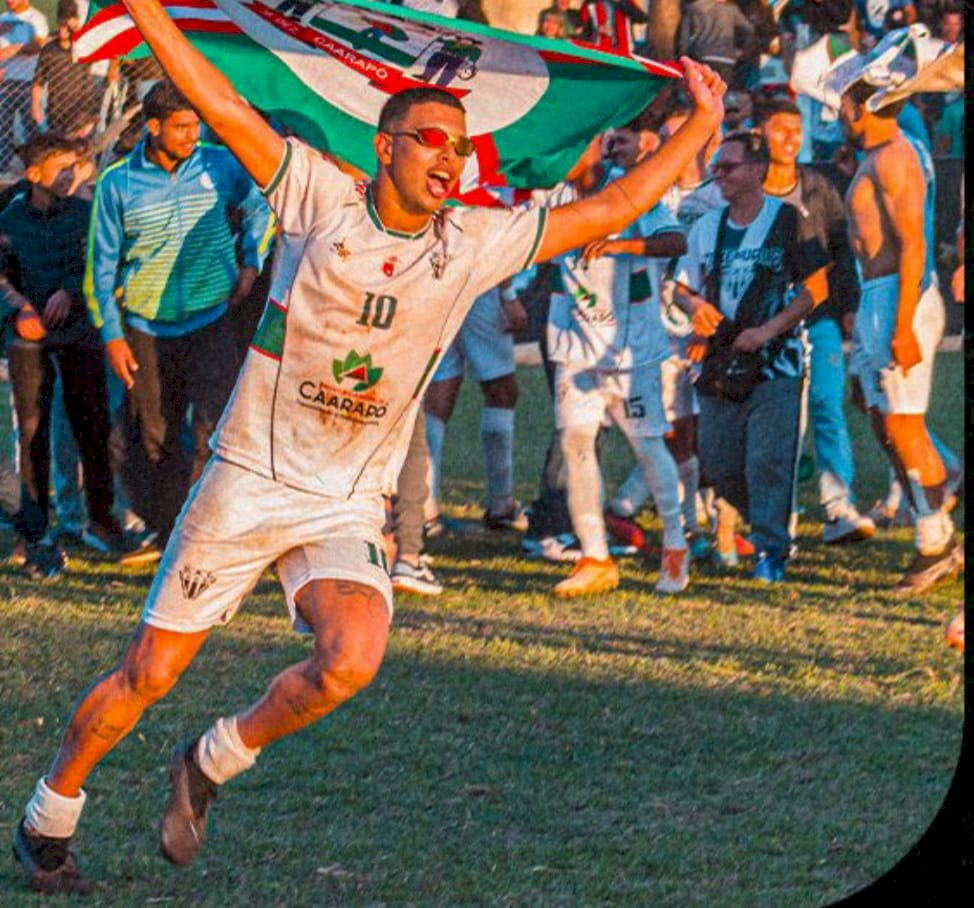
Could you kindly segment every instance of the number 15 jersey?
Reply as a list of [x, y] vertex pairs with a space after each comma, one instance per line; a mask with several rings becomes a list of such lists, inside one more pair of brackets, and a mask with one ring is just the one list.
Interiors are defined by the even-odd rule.
[[329, 497], [348, 498], [393, 492], [421, 398], [437, 362], [460, 327], [475, 298], [533, 262], [544, 233], [545, 210], [455, 209], [441, 211], [416, 235], [386, 229], [376, 212], [368, 182], [356, 182], [306, 145], [289, 139], [280, 167], [265, 193], [282, 226], [269, 300], [229, 402], [210, 444], [218, 456], [290, 486]]

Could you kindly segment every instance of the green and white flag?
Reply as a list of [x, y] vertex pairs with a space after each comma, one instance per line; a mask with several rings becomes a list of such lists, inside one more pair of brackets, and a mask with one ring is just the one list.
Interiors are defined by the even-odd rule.
[[[682, 75], [678, 66], [605, 52], [578, 42], [527, 36], [366, 0], [311, 2], [304, 0], [162, 0], [166, 10], [190, 41], [229, 78], [244, 97], [317, 148], [328, 151], [370, 173], [375, 167], [372, 139], [381, 106], [393, 92], [428, 84], [449, 91], [464, 103], [476, 151], [465, 168], [460, 189], [467, 194], [482, 186], [549, 187], [564, 177], [595, 133], [629, 122], [672, 80]], [[94, 1], [86, 25], [75, 35], [75, 58], [84, 62], [149, 53], [122, 4]]]

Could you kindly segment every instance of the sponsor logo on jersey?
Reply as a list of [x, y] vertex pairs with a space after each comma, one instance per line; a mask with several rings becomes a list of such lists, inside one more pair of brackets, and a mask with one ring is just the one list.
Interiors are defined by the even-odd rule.
[[363, 356], [353, 350], [342, 360], [332, 360], [332, 375], [336, 384], [320, 381], [305, 380], [300, 383], [298, 392], [303, 405], [320, 411], [322, 418], [337, 418], [357, 423], [375, 425], [387, 415], [388, 401], [376, 398], [374, 389], [382, 377], [384, 369], [373, 366], [370, 353]]
[[395, 274], [398, 261], [397, 256], [391, 256], [383, 262], [382, 269], [383, 273], [388, 277], [392, 278]]
[[332, 250], [338, 255], [339, 259], [343, 262], [347, 261], [351, 256], [351, 252], [343, 239], [332, 244]]
[[383, 373], [383, 368], [373, 367], [371, 354], [367, 354], [363, 357], [352, 350], [347, 355], [344, 361], [340, 360], [332, 360], [332, 373], [336, 381], [341, 384], [348, 380], [353, 381], [352, 391], [363, 392], [373, 387], [380, 380]]
[[217, 576], [209, 571], [192, 567], [187, 565], [179, 569], [179, 578], [184, 598], [194, 601], [216, 582]]

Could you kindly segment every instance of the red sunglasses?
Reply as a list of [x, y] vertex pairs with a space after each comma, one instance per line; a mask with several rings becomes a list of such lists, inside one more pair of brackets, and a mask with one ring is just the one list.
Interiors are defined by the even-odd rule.
[[413, 139], [422, 146], [437, 149], [443, 148], [448, 144], [452, 145], [457, 155], [461, 157], [468, 157], [473, 154], [475, 147], [473, 142], [468, 136], [452, 136], [438, 127], [424, 127], [409, 131], [389, 132], [393, 136], [407, 136]]

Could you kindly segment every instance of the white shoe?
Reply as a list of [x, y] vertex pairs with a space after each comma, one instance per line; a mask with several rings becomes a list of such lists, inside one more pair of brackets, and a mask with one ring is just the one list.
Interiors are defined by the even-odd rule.
[[573, 563], [579, 561], [583, 555], [577, 539], [571, 534], [563, 534], [558, 536], [549, 536], [538, 538], [522, 537], [521, 542], [522, 551], [529, 557], [534, 557], [557, 563]]
[[407, 592], [419, 595], [435, 596], [443, 593], [443, 587], [439, 582], [426, 560], [421, 559], [419, 564], [415, 566], [406, 561], [400, 559], [395, 562], [390, 577], [393, 589], [397, 592]]
[[656, 592], [663, 594], [676, 594], [684, 591], [689, 584], [690, 548], [672, 549], [664, 548], [661, 561], [660, 576], [655, 586]]
[[862, 515], [853, 505], [847, 503], [839, 507], [832, 508], [825, 523], [823, 533], [823, 542], [828, 545], [850, 543], [865, 540], [874, 537], [876, 530], [876, 525], [870, 517]]

